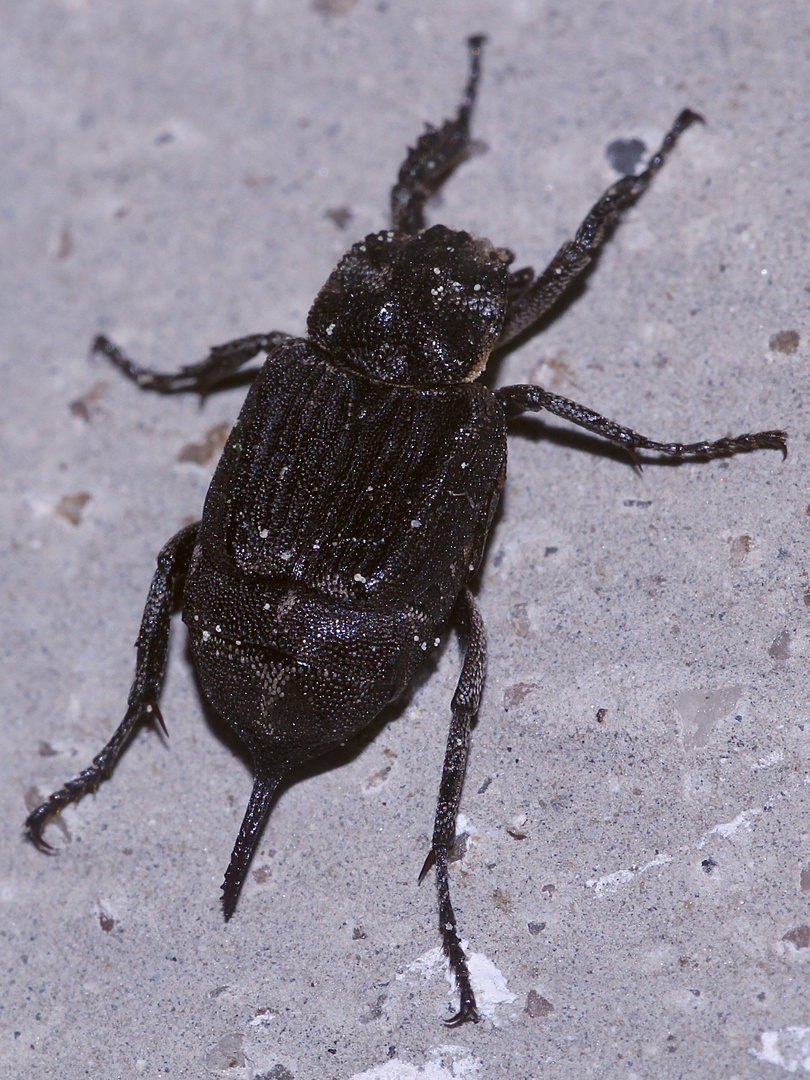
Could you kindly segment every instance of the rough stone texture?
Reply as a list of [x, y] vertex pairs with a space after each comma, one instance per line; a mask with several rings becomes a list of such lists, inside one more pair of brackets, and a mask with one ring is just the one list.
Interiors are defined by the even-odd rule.
[[[800, 1072], [810, 1049], [806, 980], [810, 852], [808, 836], [808, 437], [808, 11], [799, 2], [611, 3], [479, 0], [390, 2], [2, 0], [0, 44], [2, 257], [0, 261], [2, 647], [4, 665], [0, 893], [0, 1073], [15, 1080], [137, 1077], [434, 1080], [456, 1077], [741, 1080]], [[489, 150], [466, 164], [431, 210], [431, 219], [484, 234], [539, 268], [614, 177], [605, 149], [617, 139], [641, 139], [651, 149], [683, 105], [704, 112], [709, 126], [690, 130], [652, 189], [624, 221], [579, 298], [493, 374], [496, 382], [538, 381], [656, 437], [690, 440], [783, 425], [791, 434], [789, 459], [763, 452], [726, 462], [633, 468], [557, 422], [521, 421], [511, 442], [510, 479], [478, 590], [492, 651], [463, 803], [465, 854], [451, 869], [458, 914], [492, 1007], [482, 1024], [448, 1032], [432, 885], [415, 883], [428, 841], [459, 655], [454, 640], [368, 744], [288, 788], [275, 808], [234, 920], [222, 924], [218, 889], [251, 784], [247, 764], [200, 705], [178, 624], [163, 707], [171, 739], [143, 732], [109, 783], [48, 831], [61, 854], [48, 860], [21, 839], [24, 809], [88, 763], [121, 718], [132, 672], [134, 639], [155, 555], [164, 540], [199, 512], [223, 431], [239, 410], [238, 390], [198, 403], [143, 394], [86, 353], [99, 330], [165, 370], [201, 357], [209, 344], [276, 327], [300, 333], [313, 295], [352, 240], [386, 223], [387, 195], [406, 144], [454, 109], [465, 75], [464, 37], [479, 30], [491, 36], [474, 131]]]

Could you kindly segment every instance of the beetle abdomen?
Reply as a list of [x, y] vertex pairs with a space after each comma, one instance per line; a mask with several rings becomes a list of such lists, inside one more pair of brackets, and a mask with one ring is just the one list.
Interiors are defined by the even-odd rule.
[[209, 562], [198, 546], [184, 592], [183, 613], [190, 632], [197, 670], [210, 702], [227, 723], [242, 736], [257, 757], [288, 761], [305, 760], [366, 726], [406, 686], [429, 646], [435, 643], [433, 618], [410, 605], [384, 612], [361, 612], [296, 584], [269, 579], [259, 583], [245, 575], [232, 576]]

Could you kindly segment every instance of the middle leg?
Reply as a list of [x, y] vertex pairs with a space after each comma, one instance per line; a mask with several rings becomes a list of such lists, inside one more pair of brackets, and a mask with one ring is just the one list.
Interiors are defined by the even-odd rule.
[[513, 417], [527, 411], [547, 411], [586, 429], [625, 449], [635, 465], [638, 465], [638, 449], [647, 449], [669, 456], [686, 459], [707, 459], [731, 456], [738, 453], [767, 448], [779, 449], [787, 457], [786, 432], [779, 430], [771, 430], [715, 440], [686, 444], [674, 442], [666, 443], [652, 440], [603, 416], [569, 399], [551, 393], [538, 386], [526, 384], [505, 387], [495, 392], [495, 396], [505, 408], [508, 416]]

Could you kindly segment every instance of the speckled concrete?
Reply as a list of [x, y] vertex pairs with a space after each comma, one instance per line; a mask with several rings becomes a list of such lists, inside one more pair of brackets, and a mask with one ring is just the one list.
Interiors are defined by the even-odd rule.
[[[541, 0], [332, 4], [331, 16], [302, 1], [5, 0], [0, 4], [2, 475], [2, 863], [0, 867], [0, 1074], [13, 1080], [150, 1078], [263, 1080], [540, 1080], [753, 1080], [805, 1074], [810, 1053], [810, 911], [807, 502], [810, 18], [799, 1], [552, 3]], [[50, 828], [59, 856], [46, 859], [21, 839], [26, 808], [85, 765], [119, 722], [132, 674], [134, 639], [157, 548], [198, 514], [215, 461], [203, 451], [239, 411], [237, 390], [197, 403], [142, 394], [86, 353], [99, 329], [164, 370], [201, 357], [209, 344], [274, 327], [301, 333], [310, 300], [349, 243], [386, 222], [387, 194], [406, 143], [454, 109], [465, 74], [464, 37], [477, 30], [491, 36], [474, 131], [489, 149], [461, 169], [430, 216], [484, 234], [541, 267], [615, 175], [605, 154], [612, 139], [639, 138], [652, 148], [683, 105], [703, 111], [709, 125], [688, 132], [663, 174], [619, 229], [584, 291], [553, 324], [501, 364], [496, 382], [537, 381], [656, 437], [693, 439], [784, 425], [792, 438], [786, 463], [773, 451], [710, 464], [634, 469], [557, 422], [521, 421], [511, 442], [510, 478], [478, 591], [492, 650], [463, 802], [469, 848], [452, 872], [454, 894], [488, 1016], [476, 1027], [444, 1029], [449, 989], [438, 960], [434, 888], [415, 881], [426, 850], [459, 656], [454, 638], [368, 745], [287, 788], [273, 812], [234, 920], [224, 926], [218, 888], [252, 782], [246, 761], [203, 713], [177, 623], [163, 707], [171, 738], [141, 733], [109, 783]]]

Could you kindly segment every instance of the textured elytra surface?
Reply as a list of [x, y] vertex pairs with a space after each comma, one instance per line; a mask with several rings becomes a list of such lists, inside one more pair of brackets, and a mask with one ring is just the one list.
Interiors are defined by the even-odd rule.
[[[284, 348], [262, 369], [209, 494], [210, 528], [228, 546], [241, 570], [285, 577], [364, 611], [422, 596], [434, 589], [453, 564], [457, 581], [466, 576], [471, 546], [488, 522], [490, 505], [505, 455], [505, 431], [499, 408], [484, 388], [468, 385], [418, 390], [354, 379], [349, 371], [332, 369], [302, 343]], [[444, 606], [455, 599], [450, 585]]]
[[[208, 343], [273, 322], [301, 331], [309, 301], [348, 244], [321, 209], [351, 202], [359, 236], [380, 224], [391, 167], [421, 121], [456, 93], [458, 44], [473, 27], [491, 33], [490, 76], [477, 128], [491, 146], [446, 193], [440, 218], [496, 238], [541, 264], [612, 175], [601, 150], [616, 135], [640, 134], [650, 148], [673, 112], [688, 100], [711, 121], [616, 238], [584, 295], [538, 342], [508, 360], [498, 381], [537, 379], [652, 433], [692, 437], [776, 422], [800, 431], [791, 403], [801, 391], [802, 324], [799, 115], [782, 73], [804, 71], [801, 28], [761, 8], [724, 13], [626, 8], [606, 19], [586, 4], [555, 17], [543, 7], [419, 14], [418, 46], [408, 53], [410, 23], [354, 7], [351, 24], [294, 12], [271, 26], [265, 12], [212, 38], [196, 5], [183, 26], [188, 52], [156, 13], [116, 31], [115, 13], [42, 6], [42, 23], [9, 27], [7, 77], [27, 72], [14, 117], [33, 117], [6, 161], [17, 214], [3, 290], [14, 317], [4, 320], [9, 450], [4, 528], [20, 574], [6, 584], [7, 647], [13, 648], [2, 812], [14, 837], [37, 739], [48, 740], [35, 778], [41, 795], [92, 754], [116, 720], [132, 663], [133, 620], [159, 543], [199, 507], [210, 473], [172, 463], [184, 445], [237, 414], [238, 397], [206, 404], [141, 400], [86, 363], [85, 340], [99, 319], [137, 353], [172, 363], [193, 359]], [[801, 816], [802, 543], [801, 439], [783, 470], [750, 461], [633, 475], [611, 458], [591, 458], [564, 441], [512, 441], [508, 492], [479, 595], [491, 637], [490, 678], [467, 786], [468, 814], [484, 839], [462, 892], [469, 936], [498, 962], [519, 999], [500, 1013], [506, 1032], [475, 1028], [453, 1037], [492, 1075], [533, 1074], [541, 1054], [563, 1075], [655, 1073], [771, 1075], [759, 1035], [802, 1024], [793, 975], [804, 954], [782, 936], [803, 923]], [[401, 1064], [437, 1063], [435, 1021], [414, 1008], [404, 988], [429, 1007], [441, 982], [373, 984], [432, 946], [431, 895], [414, 889], [413, 839], [431, 815], [443, 712], [459, 666], [451, 648], [397, 723], [355, 761], [285, 793], [246, 894], [252, 914], [222, 933], [214, 898], [251, 779], [201, 724], [180, 641], [164, 706], [173, 727], [170, 751], [146, 738], [106, 794], [66, 815], [78, 877], [11, 846], [4, 895], [11, 991], [5, 1002], [11, 1067], [25, 1077], [43, 1052], [67, 1076], [166, 1066], [198, 1076], [217, 1040], [241, 1038], [246, 1070], [349, 1076], [384, 1062], [392, 1045]], [[742, 687], [741, 700], [696, 754], [682, 746], [672, 701], [685, 690]], [[586, 881], [653, 861], [656, 848], [674, 858], [595, 898]], [[766, 806], [727, 837], [712, 833], [719, 870], [703, 870], [705, 830]], [[116, 1002], [122, 969], [139, 1012], [138, 1035], [123, 1030]], [[64, 407], [106, 380], [95, 424], [86, 425]], [[64, 495], [90, 493], [77, 527], [50, 513]], [[798, 331], [801, 345], [787, 365], [767, 344], [778, 331]], [[556, 1009], [541, 1021], [521, 1012], [532, 987]], [[528, 808], [528, 838], [501, 844], [506, 825]], [[260, 94], [247, 71], [277, 48]], [[296, 152], [284, 179], [271, 180], [286, 139]], [[380, 814], [395, 878], [380, 873]], [[224, 152], [258, 118], [249, 152]], [[767, 652], [786, 629], [792, 655], [775, 661]], [[293, 1017], [284, 1004], [306, 984], [308, 1006]], [[335, 973], [358, 966], [369, 973], [356, 987]], [[534, 687], [504, 714], [507, 689]], [[317, 125], [317, 144], [294, 126], [302, 116]], [[178, 818], [195, 823], [193, 843], [177, 831]], [[589, 710], [608, 707], [604, 737]], [[222, 786], [235, 805], [223, 823]], [[119, 165], [98, 174], [96, 153]], [[520, 928], [544, 921], [546, 938]], [[363, 791], [387, 767], [388, 782]]]

